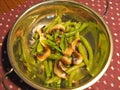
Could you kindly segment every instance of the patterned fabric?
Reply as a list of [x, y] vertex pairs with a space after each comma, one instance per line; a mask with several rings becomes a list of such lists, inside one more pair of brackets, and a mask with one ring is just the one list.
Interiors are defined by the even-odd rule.
[[[112, 60], [110, 65], [107, 71], [99, 81], [98, 81], [92, 86], [85, 90], [120, 90], [120, 45], [119, 47], [120, 43], [120, 0], [109, 0], [109, 8], [107, 13], [104, 19], [108, 26], [111, 32], [113, 40], [114, 46], [114, 50]], [[33, 5], [42, 1], [43, 0], [29, 0], [27, 1], [21, 5], [4, 13], [0, 14], [0, 80], [7, 70], [8, 71], [11, 67], [8, 58], [6, 54], [6, 42], [7, 35], [9, 31], [19, 16], [27, 9]], [[32, 88], [26, 84], [13, 72], [5, 80], [6, 83], [11, 90], [33, 90], [33, 88]], [[104, 0], [76, 0], [76, 1], [84, 4], [88, 6], [94, 10], [99, 14], [100, 14], [102, 17], [105, 10], [106, 5], [106, 1]], [[0, 89], [3, 90], [4, 90], [3, 86], [0, 81]]]

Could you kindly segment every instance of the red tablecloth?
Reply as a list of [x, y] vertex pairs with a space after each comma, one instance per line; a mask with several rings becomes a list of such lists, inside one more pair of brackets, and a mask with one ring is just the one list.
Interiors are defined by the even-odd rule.
[[[109, 0], [109, 7], [107, 15], [104, 18], [105, 21], [110, 29], [113, 38], [114, 48], [113, 57], [110, 65], [107, 71], [100, 80], [96, 82], [93, 86], [90, 87], [86, 90], [120, 90], [120, 46], [119, 48], [120, 42], [120, 6], [120, 0]], [[2, 76], [6, 73], [4, 72], [8, 71], [11, 67], [8, 58], [6, 54], [6, 45], [7, 33], [8, 33], [10, 29], [13, 25], [17, 18], [27, 9], [33, 5], [37, 3], [41, 2], [41, 0], [29, 0], [27, 1], [21, 5], [20, 5], [16, 8], [15, 9], [11, 9], [11, 11], [1, 14], [0, 15], [0, 81], [1, 81]], [[8, 86], [11, 90], [33, 90], [33, 88], [32, 88], [26, 84], [13, 72], [13, 73], [8, 76], [5, 81]], [[75, 0], [77, 1], [87, 5], [93, 9], [102, 16], [105, 10], [105, 0]], [[0, 90], [4, 90], [3, 86], [0, 82]]]

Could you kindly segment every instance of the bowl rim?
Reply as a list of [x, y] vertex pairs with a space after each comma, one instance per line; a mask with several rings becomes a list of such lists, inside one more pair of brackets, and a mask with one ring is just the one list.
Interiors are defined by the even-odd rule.
[[[102, 17], [95, 11], [89, 7], [79, 2], [66, 0], [57, 0], [51, 1], [51, 0], [49, 1], [43, 2], [37, 3], [39, 4], [34, 5], [26, 10], [26, 12], [25, 10], [16, 21], [13, 26], [8, 35], [7, 46], [7, 52], [9, 53], [11, 52], [10, 47], [11, 36], [14, 29], [17, 24], [22, 17], [27, 14], [27, 13], [35, 8], [40, 6], [41, 5], [47, 4], [47, 3], [62, 2], [60, 3], [65, 2], [69, 2], [80, 6], [85, 9], [89, 10], [91, 12], [101, 20], [106, 29], [109, 39], [110, 44], [110, 48], [109, 52], [108, 59], [105, 66], [104, 65], [104, 69], [102, 69], [100, 73], [93, 79], [89, 82], [88, 82], [84, 85], [81, 86], [71, 90], [80, 90], [85, 89], [91, 86], [97, 82], [103, 75], [107, 70], [110, 64], [112, 58], [113, 50], [113, 42], [111, 33], [108, 27], [103, 18], [104, 17]], [[19, 68], [15, 68], [18, 66], [14, 64], [12, 58], [10, 54], [8, 54], [9, 59], [12, 66], [14, 70], [21, 79], [25, 81], [28, 85], [32, 86], [33, 88], [45, 90], [43, 89], [47, 90], [51, 89], [49, 88], [42, 87], [34, 83], [28, 79], [21, 73], [18, 72], [20, 71]], [[64, 89], [62, 90], [66, 90], [68, 89]]]

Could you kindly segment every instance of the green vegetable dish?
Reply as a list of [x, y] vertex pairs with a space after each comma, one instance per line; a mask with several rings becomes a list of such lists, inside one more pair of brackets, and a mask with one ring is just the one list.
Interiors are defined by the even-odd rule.
[[28, 34], [29, 40], [24, 39], [26, 38], [24, 30], [18, 30], [16, 33], [17, 40], [16, 38], [13, 48], [14, 54], [20, 68], [22, 69], [23, 73], [30, 77], [33, 81], [37, 82], [37, 84], [44, 85], [45, 87], [62, 88], [70, 88], [77, 87], [82, 84], [86, 81], [90, 80], [98, 74], [101, 70], [103, 65], [105, 64], [106, 60], [108, 54], [106, 46], [109, 46], [107, 42], [104, 42], [108, 39], [107, 38], [105, 34], [103, 34], [102, 30], [103, 28], [96, 22], [80, 20], [77, 21], [73, 20], [65, 20], [64, 21], [63, 16], [56, 16], [51, 22], [47, 24], [42, 26], [41, 28], [37, 27], [33, 27], [32, 34]]

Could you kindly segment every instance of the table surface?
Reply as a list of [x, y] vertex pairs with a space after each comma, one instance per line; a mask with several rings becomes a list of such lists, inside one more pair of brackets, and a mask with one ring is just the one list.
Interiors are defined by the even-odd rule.
[[[89, 90], [120, 90], [120, 46], [119, 48], [120, 42], [120, 5], [120, 0], [109, 0], [109, 8], [107, 13], [104, 19], [108, 26], [111, 32], [113, 40], [114, 45], [113, 56], [111, 62], [111, 63], [108, 69], [101, 79], [98, 81], [92, 86], [86, 89]], [[17, 4], [17, 6], [13, 8], [13, 6], [11, 9], [8, 2], [6, 7], [10, 9], [5, 11], [4, 10], [3, 6], [1, 10], [4, 12], [1, 11], [0, 14], [0, 89], [3, 90], [4, 90], [3, 86], [1, 82], [1, 79], [2, 77], [5, 73], [7, 71], [11, 68], [11, 66], [8, 59], [6, 51], [6, 45], [7, 35], [10, 29], [13, 25], [17, 19], [25, 10], [29, 8], [35, 4], [39, 3], [43, 0], [21, 0], [25, 2], [18, 2], [21, 4]], [[29, 86], [25, 83], [13, 72], [7, 77], [6, 76], [5, 83], [8, 85], [9, 89], [14, 90], [34, 90], [33, 88]], [[75, 1], [80, 2], [88, 6], [94, 10], [99, 14], [102, 16], [105, 10], [105, 0], [77, 0]], [[7, 0], [9, 1], [20, 1], [18, 0]], [[0, 3], [0, 7], [2, 4], [3, 3]]]

